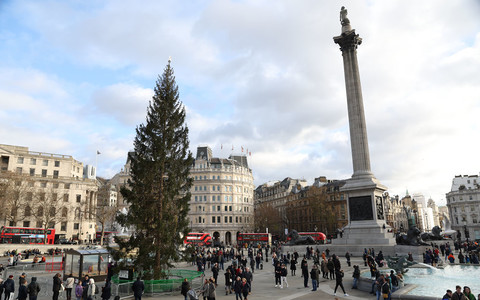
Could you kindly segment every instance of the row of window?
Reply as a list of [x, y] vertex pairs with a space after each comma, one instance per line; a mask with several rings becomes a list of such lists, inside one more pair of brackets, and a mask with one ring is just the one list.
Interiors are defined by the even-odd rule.
[[[48, 166], [49, 164], [49, 160], [47, 159], [42, 159], [41, 162], [42, 166]], [[25, 157], [18, 157], [17, 159], [17, 163], [20, 164], [24, 164], [25, 159], [23, 158]], [[36, 165], [37, 163], [37, 159], [35, 158], [30, 158], [30, 165]], [[54, 162], [54, 167], [60, 167], [60, 161], [56, 160]]]
[[[229, 180], [244, 181], [248, 181], [248, 178], [244, 177], [228, 175], [223, 176], [224, 181], [225, 180]], [[201, 180], [210, 180], [209, 176], [203, 175], [199, 175], [194, 176], [194, 178], [196, 181]], [[212, 180], [219, 180], [221, 179], [220, 175], [212, 175], [211, 181]]]
[[[450, 201], [455, 202], [455, 200], [456, 202], [455, 197], [451, 196], [453, 197], [447, 198], [447, 202], [449, 203]], [[459, 201], [463, 201], [463, 196], [459, 196], [459, 200], [458, 198]], [[473, 200], [473, 196], [471, 195], [469, 195], [469, 200]]]
[[[67, 222], [61, 222], [60, 225], [60, 231], [67, 231]], [[23, 221], [23, 226], [21, 227], [30, 227], [31, 223], [33, 223], [34, 222], [27, 221]], [[42, 221], [37, 221], [35, 225], [36, 225], [37, 228], [41, 228], [45, 227], [42, 225], [44, 225]], [[73, 229], [75, 230], [79, 230], [79, 223], [74, 223], [73, 225]], [[54, 222], [50, 222], [52, 223], [48, 224], [48, 228], [54, 228], [55, 224]], [[9, 224], [9, 226], [16, 226], [17, 222], [10, 221]]]
[[[470, 205], [470, 211], [474, 211], [476, 210], [474, 205]], [[461, 212], [465, 212], [466, 211], [465, 206], [461, 206], [460, 208]], [[457, 207], [454, 207], [454, 212], [457, 213]]]
[[[459, 221], [458, 216], [455, 216], [455, 224], [463, 225], [463, 224], [467, 222], [467, 220], [466, 216], [462, 216], [461, 219], [462, 217], [461, 224]], [[471, 217], [472, 221], [472, 223], [476, 224], [478, 223], [477, 216], [472, 215]]]
[[[246, 223], [250, 223], [250, 217], [246, 217], [242, 219], [242, 217], [240, 216], [235, 216], [235, 223], [243, 223], [242, 220], [246, 221], [244, 222]], [[221, 220], [222, 220], [221, 216], [212, 216], [211, 219], [211, 223], [209, 224], [221, 224]], [[232, 223], [233, 223], [233, 216], [224, 216], [223, 220], [224, 220], [223, 224]], [[199, 218], [195, 218], [195, 224], [205, 224], [205, 218], [201, 216], [197, 217]]]
[[[231, 211], [241, 212], [242, 210], [242, 206], [238, 206], [226, 205], [224, 207], [224, 212], [233, 212]], [[212, 205], [210, 211], [213, 212], [221, 212], [221, 205]], [[197, 207], [196, 205], [196, 211], [199, 212], [205, 212], [207, 206], [198, 205]], [[247, 206], [243, 207], [243, 212], [250, 212], [250, 207], [245, 207]]]
[[[242, 197], [240, 196], [225, 195], [224, 198], [224, 202], [233, 202], [233, 199], [235, 199], [235, 202], [242, 202]], [[203, 201], [206, 202], [208, 198], [208, 196], [207, 195], [199, 196], [195, 195], [197, 196], [193, 196], [195, 202], [199, 202]], [[211, 197], [211, 201], [213, 202], [217, 201], [220, 202], [222, 198], [221, 197], [220, 195], [212, 195]], [[243, 202], [245, 203], [249, 203], [249, 198], [247, 197], [243, 197]]]
[[[28, 201], [33, 201], [33, 192], [27, 192], [25, 196], [25, 200]], [[39, 192], [38, 195], [40, 201], [44, 201], [46, 199], [47, 195], [47, 193], [43, 192]], [[50, 193], [49, 192], [48, 197], [51, 197], [52, 202], [53, 201], [57, 201], [58, 199], [58, 194], [56, 193]], [[63, 194], [63, 202], [69, 202], [69, 194]], [[76, 194], [76, 202], [79, 203], [81, 202], [81, 194]], [[16, 196], [18, 199], [20, 196], [19, 192]]]
[[[35, 176], [36, 171], [35, 168], [30, 168], [29, 171], [29, 175], [31, 176]], [[46, 169], [42, 169], [41, 172], [41, 176], [43, 177], [47, 177], [47, 171]], [[54, 170], [53, 173], [53, 178], [58, 178], [59, 174], [59, 172], [58, 170]], [[17, 167], [16, 170], [17, 173], [19, 174], [23, 174], [23, 168], [21, 167]]]
[[[51, 183], [51, 184], [46, 181], [39, 181], [37, 185], [38, 186], [43, 188], [51, 186], [54, 189], [58, 189], [63, 187], [65, 189], [70, 189], [71, 185], [70, 183], [61, 183], [55, 182]], [[36, 182], [32, 181], [27, 181], [26, 184], [29, 187], [35, 187], [36, 185]], [[24, 181], [19, 181], [21, 180], [15, 182], [16, 186], [21, 186]], [[76, 184], [76, 187], [77, 189], [81, 186], [78, 184]]]
[[[194, 191], [208, 191], [210, 190], [209, 186], [203, 185], [205, 186], [196, 185], [192, 188], [194, 188]], [[234, 186], [229, 185], [225, 185], [224, 188], [224, 192], [233, 192], [234, 190]], [[212, 185], [211, 188], [212, 191], [221, 191], [221, 186], [219, 185]], [[235, 190], [237, 193], [241, 193], [242, 191], [242, 187], [240, 186], [235, 186]], [[249, 188], [245, 187], [243, 187], [243, 191], [244, 193], [248, 193], [250, 190]]]

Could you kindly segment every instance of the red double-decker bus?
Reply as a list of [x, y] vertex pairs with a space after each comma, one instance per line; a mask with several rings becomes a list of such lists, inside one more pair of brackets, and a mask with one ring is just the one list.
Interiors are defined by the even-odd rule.
[[[44, 244], [45, 233], [45, 229], [41, 228], [15, 227], [2, 226], [0, 233], [0, 243], [17, 244]], [[55, 229], [46, 229], [46, 237], [47, 235], [46, 244], [54, 244], [55, 236]]]
[[241, 245], [248, 244], [252, 244], [259, 245], [257, 244], [271, 245], [272, 239], [272, 237], [270, 233], [238, 233], [237, 236], [237, 244]]
[[211, 246], [212, 244], [212, 238], [210, 234], [208, 233], [190, 233], [185, 237], [184, 242], [184, 244], [187, 245], [206, 246]]

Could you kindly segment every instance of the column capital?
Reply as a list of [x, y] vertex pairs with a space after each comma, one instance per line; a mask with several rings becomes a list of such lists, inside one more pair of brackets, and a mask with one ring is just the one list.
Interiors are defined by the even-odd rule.
[[360, 38], [358, 34], [355, 34], [355, 29], [352, 30], [344, 32], [339, 36], [337, 36], [333, 38], [335, 43], [339, 44], [341, 52], [342, 51], [355, 50], [362, 42], [362, 38]]

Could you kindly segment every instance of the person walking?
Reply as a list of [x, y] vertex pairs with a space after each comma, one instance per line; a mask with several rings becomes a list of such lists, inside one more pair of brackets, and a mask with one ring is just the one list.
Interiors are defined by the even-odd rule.
[[184, 281], [182, 282], [181, 289], [181, 293], [184, 297], [185, 300], [188, 300], [187, 294], [190, 289], [190, 283], [189, 283], [187, 278], [184, 278]]
[[283, 289], [283, 285], [285, 282], [287, 289], [288, 287], [287, 276], [288, 272], [284, 263], [281, 268], [281, 283], [280, 288]]
[[75, 294], [76, 300], [82, 300], [83, 294], [83, 289], [84, 289], [82, 285], [82, 281], [80, 279], [77, 283], [77, 284], [75, 288]]
[[247, 278], [243, 278], [242, 280], [242, 284], [241, 288], [242, 294], [244, 298], [244, 300], [248, 300], [248, 297], [250, 288], [248, 283], [246, 279]]
[[207, 300], [215, 300], [216, 298], [216, 286], [215, 281], [213, 277], [212, 276], [209, 280], [207, 291]]
[[341, 287], [344, 294], [344, 296], [348, 296], [348, 295], [345, 291], [343, 284], [343, 278], [344, 274], [343, 270], [336, 270], [335, 279], [336, 279], [336, 283], [334, 291], [334, 295], [336, 295], [337, 288], [340, 286]]
[[336, 279], [335, 278], [335, 272], [334, 263], [331, 257], [328, 259], [327, 266], [329, 273], [330, 280]]
[[[276, 266], [275, 267], [275, 287], [279, 287], [281, 283], [281, 269], [280, 262], [277, 262]], [[308, 281], [308, 277], [307, 275], [307, 279]]]
[[29, 300], [36, 300], [39, 292], [41, 291], [39, 284], [37, 283], [37, 279], [36, 277], [32, 277], [31, 282], [27, 287], [27, 292], [29, 296]]
[[72, 290], [74, 286], [74, 282], [75, 280], [71, 273], [69, 274], [65, 282], [65, 284], [66, 296], [67, 300], [71, 300], [71, 298]]
[[225, 289], [226, 295], [231, 294], [232, 292], [232, 283], [233, 277], [229, 267], [224, 274], [225, 280]]
[[144, 288], [144, 284], [140, 279], [140, 277], [137, 277], [137, 280], [133, 283], [132, 287], [133, 293], [134, 291], [134, 296], [135, 300], [141, 300], [142, 295], [145, 287]]
[[53, 277], [53, 284], [52, 288], [53, 294], [52, 300], [58, 300], [58, 299], [62, 284], [62, 280], [60, 279], [61, 275], [62, 274], [58, 273]]
[[312, 291], [316, 291], [317, 290], [317, 286], [319, 279], [319, 272], [317, 266], [318, 265], [313, 265], [312, 269], [310, 273], [311, 281], [312, 279]]
[[92, 300], [96, 299], [96, 296], [94, 296], [98, 293], [97, 291], [97, 287], [93, 278], [90, 278], [89, 281], [87, 295], [87, 300]]
[[238, 275], [234, 283], [233, 284], [233, 288], [235, 293], [236, 299], [237, 300], [242, 300], [242, 281], [240, 277]]
[[[9, 275], [9, 278], [6, 280], [5, 281], [3, 285], [4, 286], [5, 300], [10, 300], [11, 294], [12, 293], [14, 293], [15, 287], [14, 281], [13, 279], [13, 275]], [[13, 294], [12, 297], [13, 299]]]
[[253, 281], [253, 274], [248, 267], [247, 267], [243, 273], [242, 274], [242, 278], [244, 278], [246, 279], [249, 286], [249, 292], [251, 292], [252, 285]]

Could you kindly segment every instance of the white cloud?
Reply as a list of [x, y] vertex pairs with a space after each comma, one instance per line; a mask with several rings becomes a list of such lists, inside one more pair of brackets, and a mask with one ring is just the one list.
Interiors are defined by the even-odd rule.
[[[304, 177], [310, 180], [320, 175], [340, 179], [352, 174], [342, 56], [332, 37], [341, 33], [338, 17], [340, 4], [315, 1], [210, 1], [186, 4], [178, 1], [145, 1], [140, 7], [136, 1], [112, 1], [99, 2], [24, 2], [14, 5], [13, 13], [22, 14], [21, 25], [9, 30], [15, 33], [25, 28], [34, 33], [39, 49], [53, 50], [73, 70], [41, 70], [33, 73], [32, 82], [0, 72], [0, 79], [9, 83], [0, 86], [0, 102], [8, 107], [8, 112], [0, 112], [10, 122], [1, 122], [3, 130], [25, 134], [24, 145], [30, 143], [32, 137], [14, 125], [13, 115], [32, 118], [33, 111], [14, 111], [6, 98], [18, 99], [18, 103], [27, 107], [46, 107], [45, 111], [38, 114], [38, 125], [55, 120], [64, 127], [54, 134], [61, 140], [74, 144], [64, 133], [70, 131], [81, 140], [80, 147], [92, 151], [100, 145], [106, 145], [102, 166], [107, 174], [123, 163], [131, 146], [134, 126], [143, 121], [153, 86], [145, 85], [162, 72], [168, 58], [172, 56], [181, 99], [186, 106], [192, 150], [199, 144], [209, 143], [219, 155], [229, 155], [231, 145], [248, 147], [252, 154], [251, 160], [257, 184], [286, 177]], [[439, 201], [449, 189], [452, 177], [458, 173], [477, 174], [479, 167], [474, 158], [480, 142], [477, 138], [480, 88], [480, 27], [477, 16], [480, 9], [478, 1], [346, 1], [350, 22], [364, 40], [358, 51], [373, 173], [390, 188], [391, 194], [419, 191]], [[107, 70], [119, 78], [96, 80], [95, 72]], [[77, 71], [86, 76], [78, 79], [71, 75]], [[75, 148], [85, 160], [90, 156]], [[76, 85], [88, 85], [83, 91]], [[53, 123], [44, 127], [55, 128]], [[57, 105], [63, 101], [67, 107]]]

